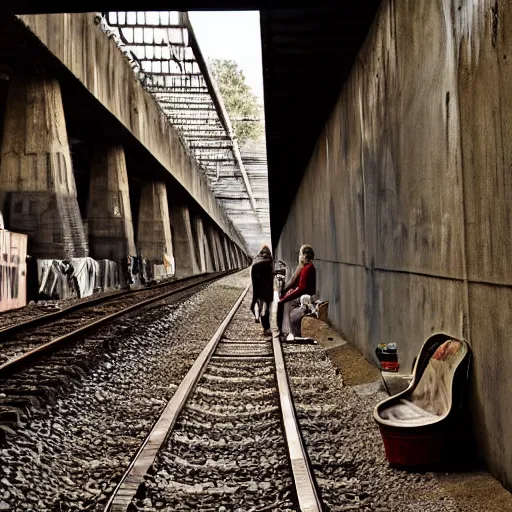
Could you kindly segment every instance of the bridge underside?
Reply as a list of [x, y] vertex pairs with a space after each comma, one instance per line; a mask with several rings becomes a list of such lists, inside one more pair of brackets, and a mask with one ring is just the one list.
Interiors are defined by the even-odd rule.
[[[0, 208], [8, 229], [28, 235], [28, 251], [37, 267], [31, 268], [29, 275], [29, 299], [36, 298], [41, 293], [52, 298], [65, 298], [68, 291], [45, 288], [45, 282], [65, 282], [56, 269], [56, 278], [41, 278], [54, 262], [90, 258], [87, 264], [100, 266], [88, 278], [95, 280], [107, 271], [112, 279], [102, 282], [101, 288], [130, 284], [135, 271], [142, 282], [209, 271], [239, 268], [248, 264], [246, 242], [217, 201], [195, 159], [149, 93], [143, 90], [122, 53], [97, 25], [93, 13], [71, 16], [3, 16], [0, 22], [0, 177]], [[87, 294], [98, 285], [90, 284]]]
[[272, 9], [261, 13], [264, 76], [270, 198], [270, 210], [273, 245], [276, 246], [293, 200], [320, 133], [333, 107], [342, 86], [349, 75], [358, 52], [365, 39], [380, 0], [363, 2], [338, 2], [337, 6], [302, 9]]
[[[261, 0], [224, 0], [213, 2], [201, 0], [184, 0], [171, 5], [176, 10], [252, 9], [261, 11], [261, 28], [263, 52], [263, 69], [265, 89], [265, 107], [271, 224], [273, 245], [276, 245], [294, 196], [321, 130], [348, 75], [375, 16], [380, 0], [367, 0], [360, 2], [343, 2], [327, 0], [305, 3], [304, 8], [296, 9], [296, 3], [288, 0], [269, 1]], [[118, 0], [79, 0], [68, 7], [73, 12], [102, 12], [120, 10], [140, 10], [140, 3], [135, 0], [124, 1]], [[18, 13], [52, 12], [53, 7], [26, 0], [18, 2], [7, 1], [7, 7]], [[168, 4], [159, 0], [150, 0], [143, 5], [146, 10], [168, 9]]]

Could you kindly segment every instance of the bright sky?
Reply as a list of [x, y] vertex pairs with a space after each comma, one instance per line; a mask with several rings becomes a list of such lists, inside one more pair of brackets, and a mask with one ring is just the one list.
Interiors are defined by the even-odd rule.
[[195, 11], [189, 13], [192, 24], [202, 52], [205, 58], [222, 58], [236, 61], [244, 73], [247, 83], [263, 104], [263, 91], [260, 22], [259, 11], [224, 11], [220, 12], [206, 11]]

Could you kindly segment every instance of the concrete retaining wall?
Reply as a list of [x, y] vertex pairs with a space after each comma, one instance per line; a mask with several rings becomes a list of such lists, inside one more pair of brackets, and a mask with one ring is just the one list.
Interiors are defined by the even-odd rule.
[[479, 446], [493, 473], [507, 486], [512, 489], [512, 411], [508, 394], [512, 386], [512, 234], [512, 31], [512, 3], [506, 0], [384, 0], [372, 29], [318, 143], [293, 204], [279, 242], [278, 255], [294, 262], [300, 244], [309, 243], [316, 249], [319, 297], [330, 301], [329, 312], [331, 322], [371, 360], [377, 342], [398, 342], [401, 366], [408, 369], [424, 338], [439, 330], [468, 338], [474, 352], [474, 415]]
[[94, 13], [75, 14], [48, 14], [19, 16], [21, 20], [42, 42], [84, 85], [152, 154], [191, 195], [212, 219], [238, 244], [245, 250], [245, 244], [210, 191], [205, 177], [201, 174], [194, 161], [163, 113], [152, 95], [146, 92], [136, 79], [126, 59], [113, 41], [94, 24]]

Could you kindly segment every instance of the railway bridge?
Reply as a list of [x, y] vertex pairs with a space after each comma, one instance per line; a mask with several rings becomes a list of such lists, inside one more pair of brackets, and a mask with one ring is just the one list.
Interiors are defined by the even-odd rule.
[[[479, 459], [506, 489], [512, 489], [512, 413], [507, 396], [512, 384], [512, 268], [511, 261], [512, 177], [512, 40], [507, 22], [512, 20], [512, 4], [505, 0], [367, 0], [356, 2], [318, 0], [299, 7], [287, 0], [178, 0], [170, 5], [160, 0], [76, 0], [65, 13], [54, 3], [6, 0], [0, 26], [0, 199], [7, 229], [28, 235], [28, 251], [35, 261], [90, 259], [114, 263], [138, 255], [152, 278], [189, 276], [245, 268], [265, 240], [271, 240], [275, 257], [294, 267], [302, 243], [314, 247], [318, 297], [328, 302], [329, 324], [373, 364], [378, 343], [397, 343], [400, 366], [408, 372], [427, 337], [439, 332], [467, 342], [472, 351], [470, 403], [471, 419], [465, 426], [473, 431]], [[197, 42], [187, 11], [198, 9], [255, 9], [261, 14], [268, 179], [252, 167], [248, 148], [239, 147], [224, 105]], [[213, 367], [226, 354], [211, 351]], [[140, 40], [135, 35], [137, 27], [145, 30]]]

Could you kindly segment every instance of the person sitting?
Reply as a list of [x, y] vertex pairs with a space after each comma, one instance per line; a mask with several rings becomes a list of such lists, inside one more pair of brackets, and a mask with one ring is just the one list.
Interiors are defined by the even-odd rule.
[[[280, 297], [277, 310], [277, 323], [280, 336], [283, 336], [283, 323], [286, 309], [288, 314], [285, 316], [289, 317], [289, 313], [290, 307], [295, 307], [300, 306], [297, 300], [303, 295], [308, 295], [312, 296], [316, 294], [316, 270], [313, 263], [314, 259], [314, 251], [312, 247], [308, 245], [304, 245], [300, 248], [299, 255], [299, 263], [295, 272], [291, 279], [284, 289], [284, 295]], [[294, 304], [295, 300], [298, 303]]]
[[[251, 268], [251, 278], [252, 282], [253, 296], [250, 308], [255, 317], [255, 322], [261, 322], [264, 332], [264, 336], [270, 335], [270, 305], [273, 300], [273, 278], [274, 276], [272, 255], [268, 246], [264, 245], [261, 249], [259, 253], [254, 259]], [[258, 308], [258, 313], [255, 312], [256, 305]]]

